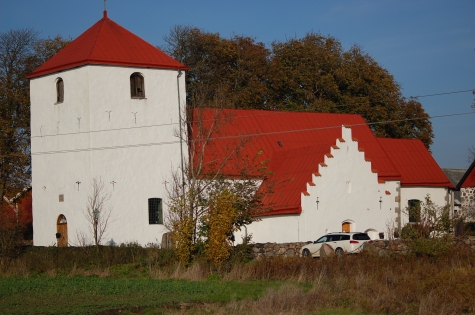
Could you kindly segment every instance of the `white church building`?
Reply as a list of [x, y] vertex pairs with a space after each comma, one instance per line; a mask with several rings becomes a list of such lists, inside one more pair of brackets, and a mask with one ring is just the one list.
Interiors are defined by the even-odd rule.
[[105, 192], [110, 194], [108, 205], [113, 208], [106, 241], [122, 242], [133, 241], [143, 244], [159, 242], [164, 231], [163, 217], [165, 189], [163, 184], [170, 173], [180, 165], [180, 143], [174, 134], [179, 122], [179, 102], [185, 105], [185, 87], [184, 72], [187, 68], [164, 53], [109, 19], [104, 11], [104, 17], [30, 75], [31, 119], [31, 136], [34, 245], [47, 246], [56, 244], [56, 233], [62, 231], [60, 242], [64, 244], [75, 244], [80, 233], [91, 235], [84, 214], [88, 197], [92, 192], [92, 185], [94, 179], [103, 181]]
[[[104, 11], [104, 17], [30, 75], [33, 212], [34, 246], [80, 245], [80, 235], [90, 235], [91, 226], [84, 214], [94, 180], [100, 180], [110, 198], [107, 205], [112, 208], [111, 222], [102, 243], [115, 242], [160, 243], [163, 233], [168, 232], [163, 224], [167, 209], [165, 182], [170, 179], [172, 171], [179, 169], [182, 159], [188, 160], [187, 148], [175, 134], [185, 105], [185, 72], [188, 68], [111, 20]], [[253, 135], [245, 150], [249, 157], [262, 150], [262, 159], [268, 159], [272, 176], [262, 179], [263, 188], [272, 181], [279, 182], [273, 193], [263, 199], [272, 209], [260, 215], [260, 220], [247, 226], [247, 233], [252, 233], [254, 242], [292, 242], [313, 240], [328, 231], [367, 231], [375, 239], [380, 232], [387, 233], [389, 226], [400, 227], [411, 220], [404, 209], [423, 200], [428, 193], [437, 205], [450, 205], [453, 201], [449, 190], [452, 186], [420, 140], [383, 139], [375, 137], [360, 115], [354, 115], [246, 110], [228, 110], [233, 112], [234, 119], [219, 131], [224, 135], [242, 134]], [[235, 178], [233, 168], [228, 168], [223, 175]], [[224, 145], [225, 140], [215, 142], [215, 146]], [[219, 150], [209, 156], [215, 158]]]

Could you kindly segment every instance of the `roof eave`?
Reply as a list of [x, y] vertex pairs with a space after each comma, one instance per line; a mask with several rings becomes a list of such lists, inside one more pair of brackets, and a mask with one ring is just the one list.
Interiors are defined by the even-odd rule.
[[115, 61], [114, 62], [99, 60], [85, 60], [83, 61], [77, 62], [63, 65], [56, 67], [51, 68], [40, 71], [35, 71], [25, 77], [28, 79], [31, 79], [71, 69], [87, 65], [99, 65], [120, 66], [133, 67], [146, 68], [174, 70], [181, 70], [185, 71], [189, 70], [189, 67], [183, 65], [175, 67], [173, 66], [155, 64], [157, 65], [138, 63], [125, 62]]
[[279, 208], [264, 212], [260, 213], [255, 215], [255, 217], [260, 217], [269, 216], [280, 215], [297, 214], [301, 214], [302, 210], [302, 207], [300, 206], [290, 206], [292, 207], [287, 207]]
[[439, 183], [429, 182], [407, 182], [401, 181], [401, 186], [404, 187], [445, 187], [453, 189], [457, 188], [449, 182], [450, 183], [444, 182]]

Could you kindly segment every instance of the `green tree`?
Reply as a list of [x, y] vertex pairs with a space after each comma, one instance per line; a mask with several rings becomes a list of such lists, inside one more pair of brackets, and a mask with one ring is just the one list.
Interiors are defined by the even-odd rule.
[[30, 140], [30, 116], [29, 83], [25, 77], [69, 42], [58, 35], [53, 39], [39, 39], [36, 31], [32, 29], [18, 29], [0, 33], [0, 198], [3, 198], [4, 194], [14, 195], [27, 185], [30, 179], [30, 154], [29, 150]]

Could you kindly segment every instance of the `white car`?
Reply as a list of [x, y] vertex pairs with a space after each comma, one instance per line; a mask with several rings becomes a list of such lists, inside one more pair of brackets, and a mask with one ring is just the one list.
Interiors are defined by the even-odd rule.
[[[321, 237], [312, 243], [304, 246], [301, 249], [301, 257], [320, 257], [322, 251], [327, 250], [333, 250], [336, 255], [340, 256], [346, 253], [359, 253], [363, 248], [364, 243], [373, 243], [369, 236], [365, 233], [359, 232], [335, 232], [333, 233], [329, 233]], [[330, 246], [324, 246], [325, 244]]]

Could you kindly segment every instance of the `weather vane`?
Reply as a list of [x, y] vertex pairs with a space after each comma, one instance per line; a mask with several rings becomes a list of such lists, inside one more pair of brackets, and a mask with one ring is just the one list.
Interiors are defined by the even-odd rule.
[[104, 0], [104, 11], [106, 11], [106, 0]]

